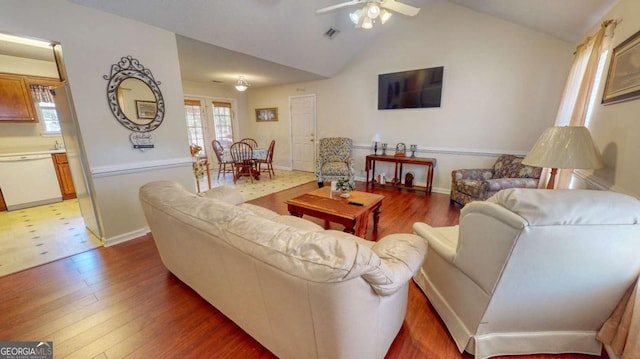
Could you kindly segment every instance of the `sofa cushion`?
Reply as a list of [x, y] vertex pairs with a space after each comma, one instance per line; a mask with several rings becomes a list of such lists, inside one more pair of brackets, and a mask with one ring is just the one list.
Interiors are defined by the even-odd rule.
[[302, 218], [297, 217], [289, 215], [280, 215], [271, 219], [273, 222], [284, 224], [302, 230], [313, 231], [317, 232], [318, 231], [324, 231], [324, 228], [323, 228], [317, 224]]
[[281, 216], [276, 212], [263, 207], [248, 203], [244, 203], [239, 206], [239, 207], [250, 210], [251, 211], [262, 218], [271, 219]]
[[523, 158], [521, 157], [510, 155], [501, 155], [497, 160], [494, 166], [494, 174], [493, 178], [508, 178], [519, 177], [518, 174], [520, 165]]
[[244, 200], [239, 192], [232, 187], [227, 185], [220, 185], [222, 186], [215, 187], [205, 192], [197, 194], [202, 197], [214, 198], [219, 200], [233, 205], [237, 205], [242, 204]]
[[345, 173], [349, 173], [349, 168], [347, 163], [343, 161], [339, 162], [333, 161], [335, 162], [327, 162], [323, 164], [321, 168], [323, 175], [328, 176], [334, 176], [345, 175]]

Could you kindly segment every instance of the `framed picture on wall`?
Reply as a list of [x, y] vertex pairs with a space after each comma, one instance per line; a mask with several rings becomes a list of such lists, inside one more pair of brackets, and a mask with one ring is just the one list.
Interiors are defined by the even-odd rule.
[[256, 115], [256, 122], [277, 121], [278, 121], [278, 108], [276, 107], [274, 108], [267, 108], [255, 109]]
[[608, 104], [631, 100], [640, 97], [640, 31], [639, 31], [614, 48], [605, 86], [602, 103]]
[[154, 119], [156, 115], [157, 111], [157, 103], [154, 101], [147, 101], [135, 100], [137, 115], [138, 118], [143, 119]]

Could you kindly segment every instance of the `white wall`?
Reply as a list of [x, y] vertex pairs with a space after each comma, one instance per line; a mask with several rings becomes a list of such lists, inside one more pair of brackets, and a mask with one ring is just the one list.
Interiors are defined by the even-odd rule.
[[[248, 112], [260, 107], [280, 107], [280, 121], [274, 124], [252, 123], [251, 134], [257, 137], [265, 133], [274, 136], [281, 134], [283, 140], [288, 141], [289, 126], [288, 97], [305, 93], [317, 93], [318, 136], [347, 136], [354, 139], [357, 176], [363, 176], [364, 156], [371, 152], [371, 137], [378, 132], [391, 149], [399, 142], [418, 145], [420, 157], [435, 157], [438, 161], [434, 182], [434, 191], [449, 192], [451, 169], [491, 166], [497, 153], [526, 154], [543, 130], [553, 124], [566, 78], [573, 56], [574, 45], [528, 29], [443, 1], [437, 1], [424, 8], [416, 18], [395, 18], [380, 29], [380, 38], [333, 79], [249, 91]], [[435, 66], [445, 66], [442, 107], [433, 109], [377, 110], [377, 74]], [[425, 183], [424, 169], [417, 173], [417, 183]], [[280, 148], [290, 150], [288, 142], [279, 141]], [[283, 160], [275, 156], [274, 162]]]
[[[145, 232], [146, 228], [137, 199], [138, 188], [146, 182], [163, 179], [175, 180], [190, 188], [195, 188], [192, 172], [184, 117], [182, 89], [175, 38], [173, 33], [116, 16], [60, 0], [43, 1], [33, 0], [5, 0], [0, 15], [0, 31], [61, 42], [76, 112], [97, 194], [97, 204], [102, 217], [104, 236], [107, 241], [117, 241], [131, 238]], [[143, 152], [133, 149], [129, 139], [130, 132], [118, 122], [110, 112], [106, 97], [106, 80], [102, 77], [109, 74], [111, 65], [130, 54], [153, 72], [155, 79], [161, 82], [160, 86], [165, 102], [166, 112], [164, 121], [158, 129], [152, 132], [156, 148]]]
[[[589, 126], [594, 141], [602, 153], [605, 164], [605, 168], [596, 171], [589, 181], [595, 181], [596, 187], [608, 188], [640, 197], [640, 166], [638, 162], [638, 155], [640, 151], [640, 142], [638, 138], [640, 131], [640, 99], [604, 106], [600, 105], [612, 52], [610, 50], [597, 92], [596, 103]], [[640, 30], [640, 2], [636, 0], [620, 0], [602, 20], [609, 19], [622, 20], [616, 27], [611, 49], [619, 44]], [[585, 37], [593, 33], [598, 29], [593, 29], [589, 34], [585, 34]]]

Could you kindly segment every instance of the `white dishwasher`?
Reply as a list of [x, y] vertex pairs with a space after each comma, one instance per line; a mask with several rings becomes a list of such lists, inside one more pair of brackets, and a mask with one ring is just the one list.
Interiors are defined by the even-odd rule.
[[31, 155], [0, 156], [0, 187], [8, 210], [15, 210], [35, 206], [62, 201], [62, 197], [57, 177], [52, 158], [50, 154], [29, 154]]

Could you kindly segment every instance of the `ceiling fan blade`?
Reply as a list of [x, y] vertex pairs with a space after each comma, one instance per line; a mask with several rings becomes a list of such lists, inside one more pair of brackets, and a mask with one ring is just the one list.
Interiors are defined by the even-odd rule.
[[420, 8], [415, 7], [399, 2], [395, 0], [384, 0], [381, 4], [382, 7], [399, 13], [408, 16], [413, 16], [417, 15], [420, 10]]
[[363, 2], [365, 0], [351, 0], [353, 1], [349, 1], [334, 5], [323, 8], [316, 10], [315, 14], [320, 14], [328, 12], [345, 7], [359, 4]]

